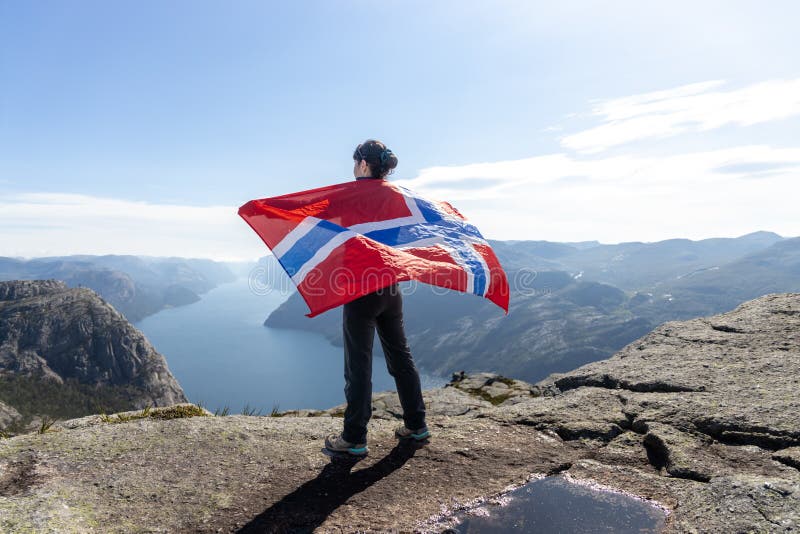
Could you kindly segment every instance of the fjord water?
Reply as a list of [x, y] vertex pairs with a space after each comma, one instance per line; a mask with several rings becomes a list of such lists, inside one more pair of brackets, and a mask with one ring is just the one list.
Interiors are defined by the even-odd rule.
[[[259, 294], [251, 290], [245, 277], [234, 282], [223, 284], [203, 295], [200, 301], [189, 305], [164, 310], [135, 324], [166, 359], [169, 367], [191, 402], [200, 403], [213, 412], [228, 406], [231, 413], [240, 413], [245, 405], [268, 414], [275, 405], [281, 410], [298, 409], [326, 409], [345, 402], [343, 349], [329, 343], [323, 336], [303, 331], [275, 329], [262, 326], [265, 318], [289, 296], [285, 292], [275, 291]], [[379, 342], [376, 337], [373, 354], [373, 392], [396, 390], [394, 380], [388, 373]], [[423, 389], [442, 386], [447, 380], [420, 373]], [[341, 307], [325, 313], [341, 314]]]
[[456, 514], [459, 524], [446, 532], [475, 533], [537, 532], [548, 533], [571, 533], [578, 534], [601, 533], [617, 534], [628, 533], [657, 533], [663, 530], [666, 518], [665, 513], [661, 508], [628, 495], [596, 489], [572, 482], [561, 476], [551, 476], [533, 481], [504, 495], [503, 500], [508, 502], [502, 506], [484, 505], [473, 511], [482, 513]]

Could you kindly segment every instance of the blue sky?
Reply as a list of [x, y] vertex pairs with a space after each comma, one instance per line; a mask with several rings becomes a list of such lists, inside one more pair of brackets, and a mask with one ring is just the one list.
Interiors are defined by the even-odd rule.
[[401, 161], [392, 179], [431, 197], [451, 201], [490, 238], [615, 242], [739, 235], [760, 229], [800, 236], [800, 219], [790, 198], [800, 198], [800, 71], [797, 2], [564, 2], [398, 2], [0, 1], [0, 255], [31, 256], [80, 253], [123, 253], [253, 259], [267, 250], [235, 212], [248, 199], [271, 196], [352, 179], [352, 149], [366, 138], [382, 139]]

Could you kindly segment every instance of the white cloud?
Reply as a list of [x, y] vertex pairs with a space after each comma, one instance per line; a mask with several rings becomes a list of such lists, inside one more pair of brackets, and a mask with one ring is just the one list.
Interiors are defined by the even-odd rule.
[[[792, 236], [800, 235], [800, 219], [796, 214], [796, 200], [800, 195], [800, 148], [775, 148], [763, 145], [748, 145], [715, 150], [653, 156], [632, 155], [589, 159], [558, 154], [503, 162], [425, 169], [417, 179], [406, 181], [402, 184], [432, 198], [450, 201], [488, 237], [500, 239], [542, 239], [558, 241], [598, 240], [609, 243], [634, 240], [649, 241], [680, 237], [697, 239], [716, 236], [736, 236], [762, 229]], [[482, 186], [459, 187], [459, 182], [487, 178]]]
[[565, 182], [569, 179], [621, 185], [628, 187], [644, 187], [661, 182], [669, 186], [695, 180], [700, 173], [706, 181], [725, 181], [735, 177], [742, 177], [760, 174], [757, 168], [761, 164], [774, 167], [776, 172], [787, 172], [800, 166], [800, 148], [774, 148], [763, 145], [749, 145], [709, 151], [658, 156], [643, 156], [629, 155], [590, 159], [572, 157], [566, 154], [555, 154], [523, 159], [458, 166], [425, 168], [415, 179], [396, 181], [401, 185], [424, 192], [433, 197], [452, 199], [501, 199], [513, 196], [514, 188], [525, 186], [541, 186]]
[[724, 83], [720, 81], [703, 82], [667, 90], [603, 101], [594, 106], [592, 115], [602, 120], [602, 124], [561, 138], [562, 145], [566, 148], [586, 153], [596, 153], [611, 147], [647, 138], [662, 138], [692, 131], [707, 131], [727, 125], [738, 125], [745, 126], [782, 119], [800, 114], [800, 79], [788, 80], [771, 80], [728, 91], [711, 91]]
[[232, 206], [195, 206], [158, 204], [74, 194], [52, 193], [27, 193], [23, 194], [0, 194], [0, 255], [29, 257], [78, 254], [133, 254], [157, 256], [201, 257], [222, 260], [254, 259], [268, 252], [258, 237], [237, 214], [237, 208]]

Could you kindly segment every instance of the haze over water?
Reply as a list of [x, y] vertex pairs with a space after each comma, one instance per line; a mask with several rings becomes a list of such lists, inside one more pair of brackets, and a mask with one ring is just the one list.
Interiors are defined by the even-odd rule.
[[[186, 306], [164, 310], [135, 324], [166, 359], [169, 367], [191, 402], [200, 403], [211, 411], [229, 406], [232, 413], [239, 413], [247, 405], [268, 414], [275, 404], [282, 410], [306, 408], [325, 409], [345, 402], [343, 348], [331, 345], [322, 335], [300, 331], [275, 329], [262, 326], [265, 318], [289, 296], [277, 290], [260, 296], [249, 289], [246, 277], [234, 282], [224, 284], [203, 295], [199, 302]], [[373, 392], [396, 390], [394, 380], [388, 373], [379, 342], [376, 337], [373, 353]], [[423, 389], [439, 387], [447, 380], [420, 373]], [[327, 312], [341, 315], [341, 308]]]

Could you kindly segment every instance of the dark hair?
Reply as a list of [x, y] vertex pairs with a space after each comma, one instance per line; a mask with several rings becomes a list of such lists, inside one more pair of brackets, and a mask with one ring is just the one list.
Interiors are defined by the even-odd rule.
[[382, 178], [391, 173], [398, 163], [398, 158], [385, 144], [377, 140], [369, 139], [357, 146], [352, 157], [356, 161], [360, 161], [363, 159], [368, 165], [372, 178]]

